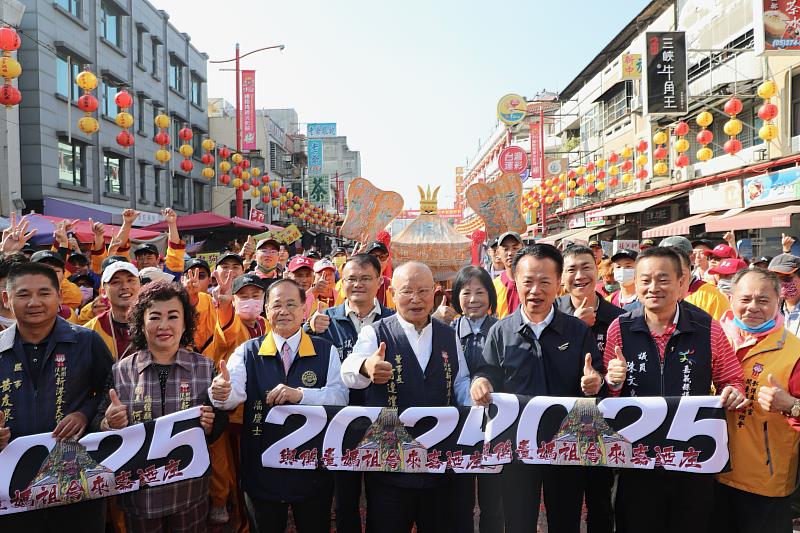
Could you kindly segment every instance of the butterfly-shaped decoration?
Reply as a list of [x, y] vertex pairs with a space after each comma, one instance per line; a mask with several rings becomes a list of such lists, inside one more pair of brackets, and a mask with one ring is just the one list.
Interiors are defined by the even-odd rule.
[[522, 233], [526, 231], [527, 225], [520, 211], [520, 206], [522, 187], [522, 181], [518, 174], [506, 173], [490, 183], [475, 183], [469, 186], [466, 191], [466, 199], [472, 209], [481, 217], [485, 224], [487, 239], [492, 240], [508, 230]]
[[356, 178], [350, 184], [347, 195], [348, 210], [340, 232], [343, 237], [362, 242], [371, 242], [375, 240], [378, 234], [382, 230], [395, 218], [399, 215], [403, 207], [403, 198], [398, 192], [380, 190], [364, 178]]

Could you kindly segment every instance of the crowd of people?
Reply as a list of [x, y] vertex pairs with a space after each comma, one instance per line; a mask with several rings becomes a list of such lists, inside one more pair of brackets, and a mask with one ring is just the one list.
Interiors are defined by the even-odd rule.
[[[82, 531], [205, 531], [209, 524], [227, 524], [236, 531], [285, 532], [290, 512], [297, 532], [326, 532], [361, 532], [364, 508], [367, 532], [526, 532], [535, 531], [543, 508], [550, 532], [579, 532], [585, 511], [588, 532], [791, 532], [791, 497], [797, 486], [800, 433], [800, 257], [790, 254], [793, 239], [785, 235], [780, 256], [740, 258], [730, 233], [721, 244], [675, 236], [605, 256], [600, 243], [552, 245], [524, 241], [518, 233], [507, 232], [487, 244], [487, 264], [464, 267], [452, 281], [438, 283], [424, 261], [391, 265], [390, 245], [378, 241], [321, 255], [313, 252], [290, 257], [284, 245], [269, 238], [221, 253], [215, 265], [187, 257], [172, 210], [163, 212], [169, 228], [165, 254], [152, 244], [130, 245], [129, 233], [138, 213], [127, 209], [119, 232], [106, 245], [103, 224], [93, 223], [94, 240], [85, 253], [71, 237], [68, 221], [58, 225], [51, 248], [33, 250], [26, 222], [13, 220], [0, 241], [0, 451], [16, 438], [50, 431], [57, 440], [77, 439], [87, 432], [117, 430], [198, 405], [211, 456], [211, 475], [102, 499], [0, 517], [2, 531], [58, 531], [77, 523]], [[731, 469], [716, 476], [669, 471], [507, 464], [499, 474], [471, 475], [273, 469], [261, 467], [263, 423], [270, 406], [287, 404], [389, 407], [490, 405], [493, 391], [531, 396], [602, 397], [718, 395], [727, 415]]]

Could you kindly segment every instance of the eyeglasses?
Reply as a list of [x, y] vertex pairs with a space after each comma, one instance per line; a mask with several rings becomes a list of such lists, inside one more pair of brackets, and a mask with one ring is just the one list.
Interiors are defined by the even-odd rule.
[[415, 295], [422, 299], [429, 297], [434, 292], [434, 288], [422, 288], [414, 290], [408, 289], [402, 289], [398, 291], [398, 295], [404, 298], [413, 298]]
[[358, 283], [365, 285], [373, 282], [376, 278], [372, 276], [363, 276], [361, 277], [349, 277], [345, 278], [344, 282], [350, 285], [354, 285]]

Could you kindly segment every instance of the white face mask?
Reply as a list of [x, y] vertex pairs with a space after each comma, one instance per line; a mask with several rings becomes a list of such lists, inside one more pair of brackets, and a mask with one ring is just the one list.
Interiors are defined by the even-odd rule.
[[240, 319], [247, 320], [254, 320], [260, 315], [264, 307], [264, 303], [262, 299], [238, 299], [235, 305], [237, 314], [239, 315]]
[[614, 268], [614, 278], [617, 283], [621, 284], [625, 284], [629, 283], [634, 280], [635, 274], [635, 268]]
[[79, 287], [82, 295], [82, 300], [81, 305], [84, 305], [93, 299], [94, 291], [92, 287]]

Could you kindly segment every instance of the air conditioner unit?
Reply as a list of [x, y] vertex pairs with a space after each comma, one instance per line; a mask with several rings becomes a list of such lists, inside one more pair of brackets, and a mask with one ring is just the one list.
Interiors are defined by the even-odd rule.
[[693, 165], [687, 165], [686, 167], [680, 168], [674, 168], [672, 171], [672, 180], [680, 182], [685, 181], [689, 181], [703, 176], [699, 169], [695, 169]]

